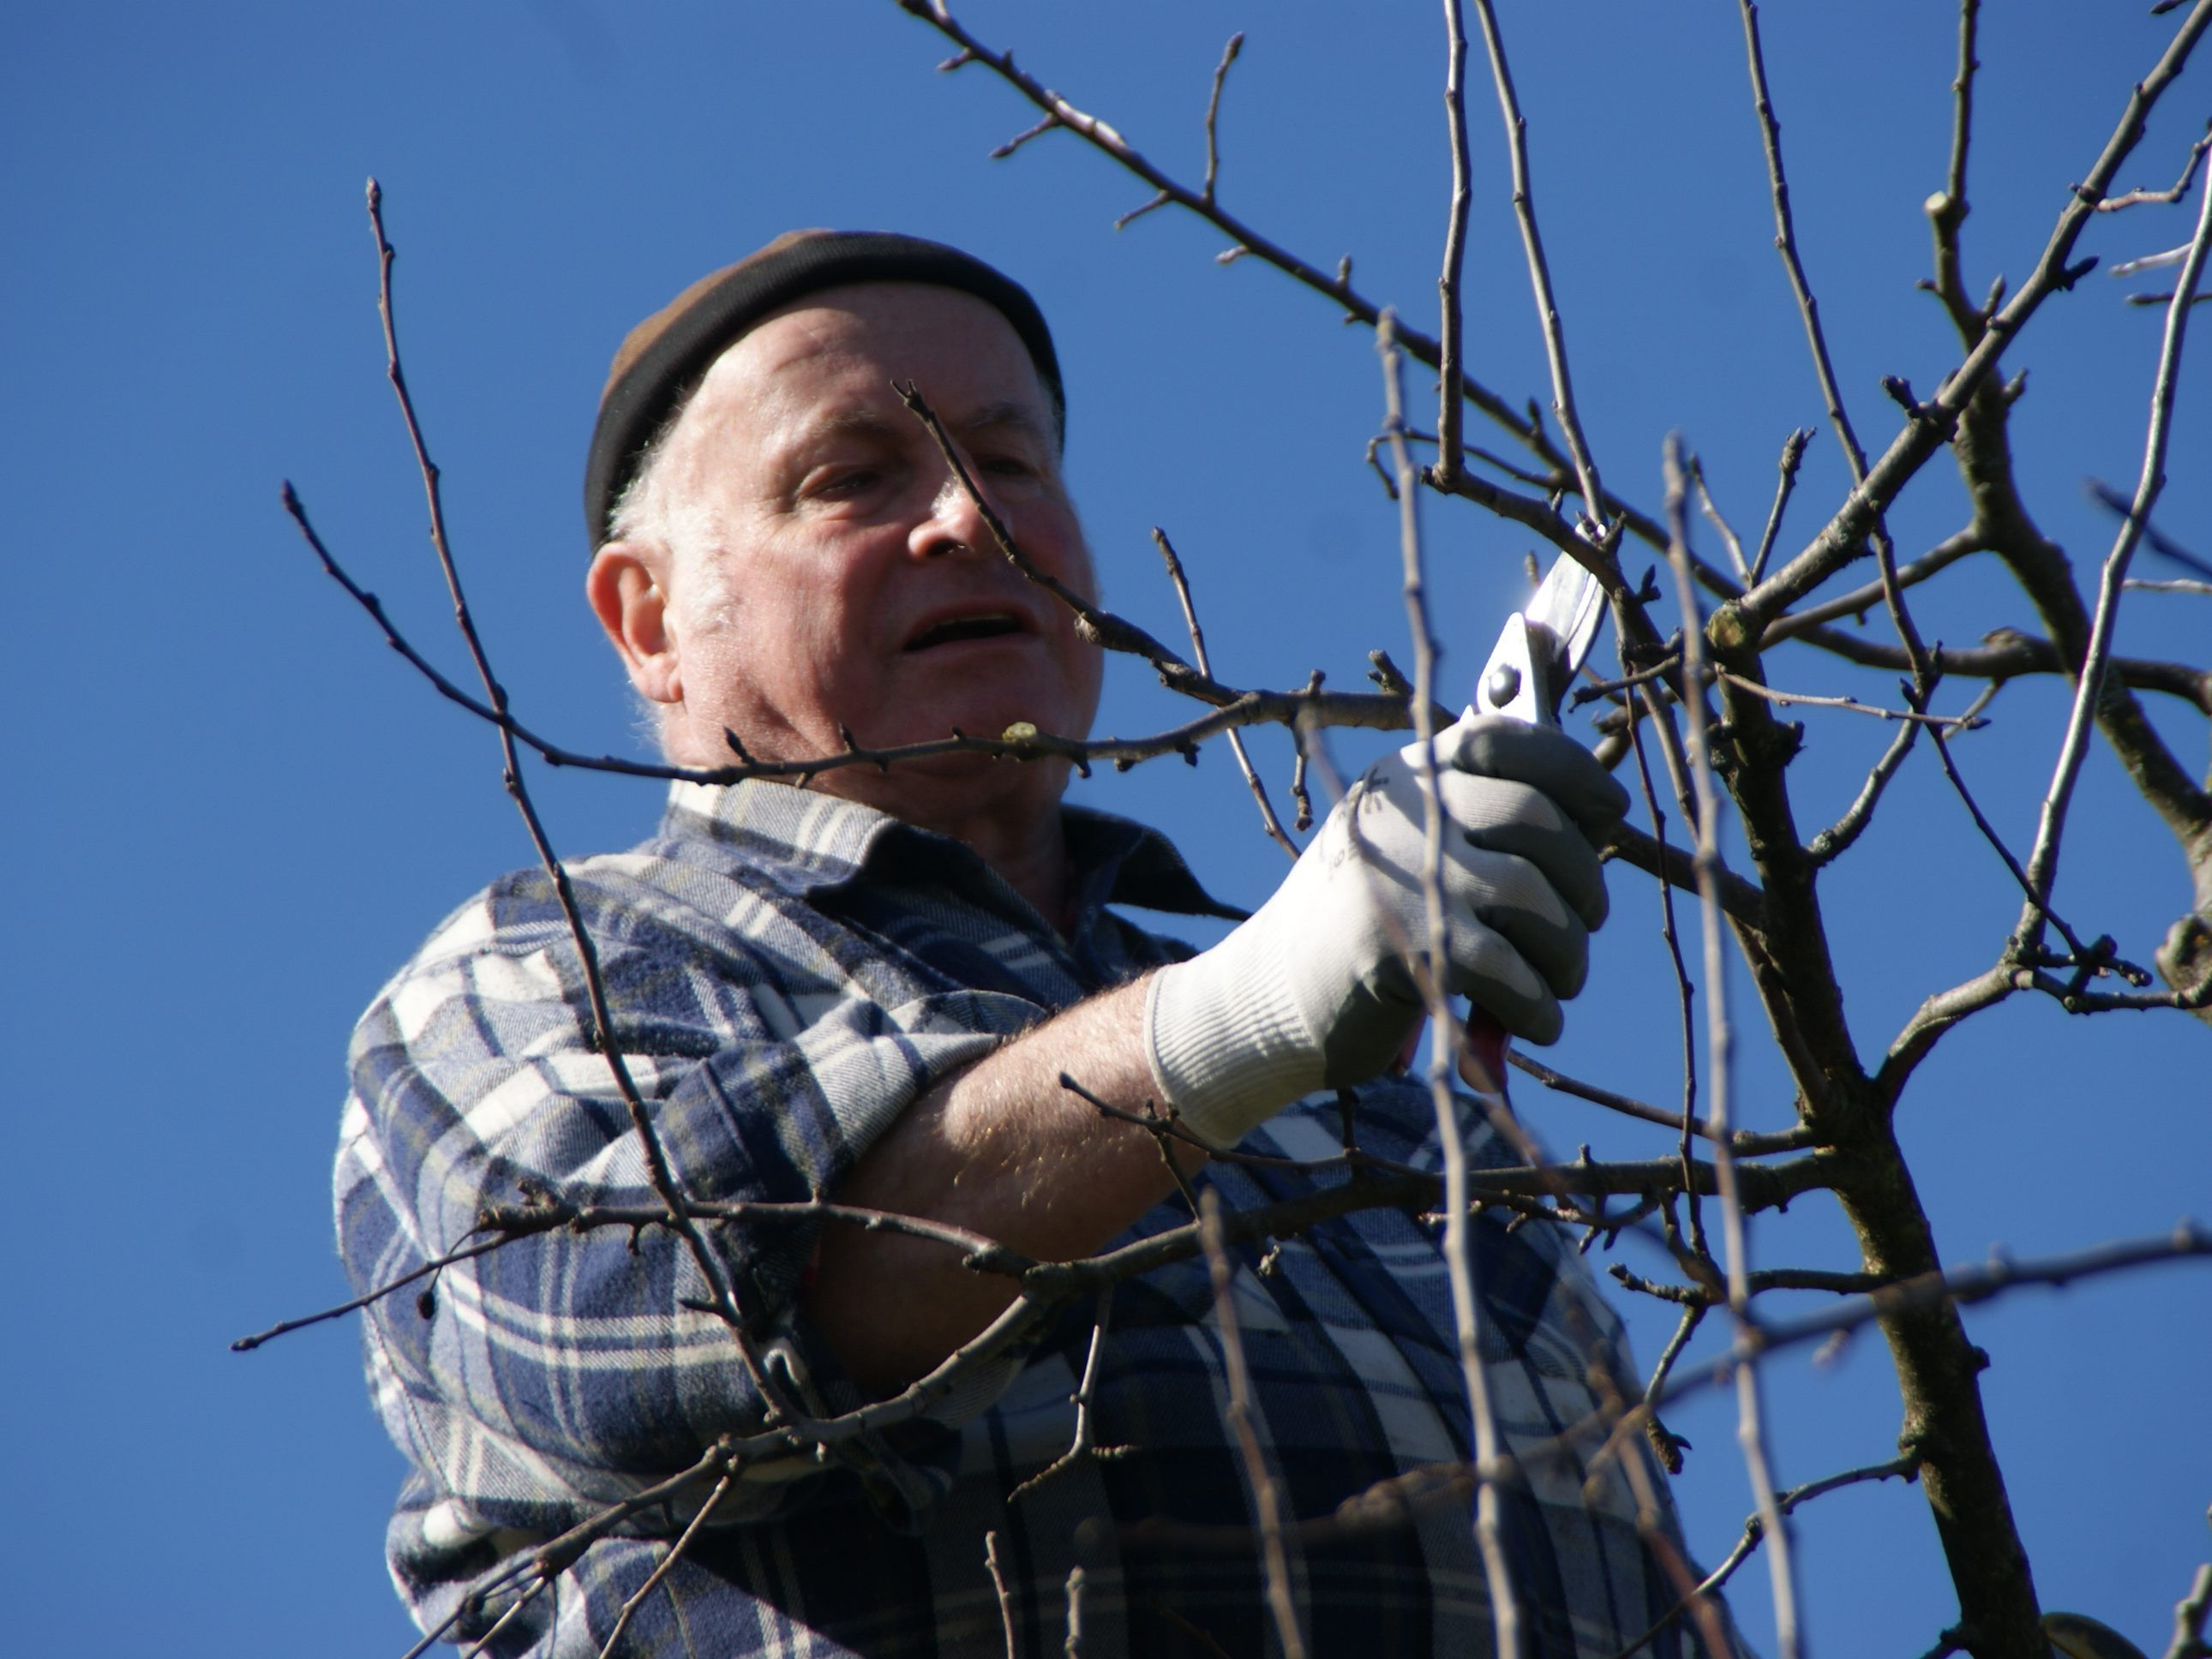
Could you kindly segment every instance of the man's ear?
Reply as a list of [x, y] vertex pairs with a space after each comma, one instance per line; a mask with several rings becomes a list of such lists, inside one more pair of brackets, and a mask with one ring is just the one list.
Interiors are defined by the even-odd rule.
[[601, 546], [592, 563], [585, 582], [587, 599], [625, 666], [633, 684], [641, 696], [656, 703], [672, 704], [683, 700], [678, 642], [670, 614], [667, 593], [643, 545], [615, 541]]

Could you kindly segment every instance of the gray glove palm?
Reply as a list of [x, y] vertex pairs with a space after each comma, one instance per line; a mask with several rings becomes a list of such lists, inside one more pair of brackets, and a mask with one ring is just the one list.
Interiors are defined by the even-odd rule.
[[[1412, 745], [1372, 767], [1334, 811], [1269, 902], [1213, 949], [1156, 975], [1146, 1002], [1146, 1040], [1156, 1085], [1195, 1132], [1218, 1145], [1231, 1144], [1282, 1105], [1312, 1089], [1363, 1082], [1391, 1063], [1423, 1010], [1407, 956], [1425, 942], [1423, 791], [1416, 746]], [[1618, 820], [1628, 805], [1626, 793], [1585, 749], [1561, 732], [1497, 716], [1466, 718], [1437, 738], [1438, 787], [1446, 816], [1442, 877], [1447, 911], [1446, 990], [1467, 996], [1515, 1036], [1541, 1044], [1555, 1040], [1563, 1024], [1559, 1001], [1578, 992], [1587, 972], [1588, 932], [1602, 923], [1607, 908], [1600, 861], [1585, 833]]]

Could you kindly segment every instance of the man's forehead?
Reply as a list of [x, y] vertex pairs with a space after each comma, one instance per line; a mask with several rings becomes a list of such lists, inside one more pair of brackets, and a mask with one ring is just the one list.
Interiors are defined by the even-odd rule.
[[720, 422], [747, 414], [782, 428], [801, 425], [814, 432], [919, 431], [915, 417], [902, 408], [893, 384], [917, 380], [948, 428], [965, 432], [1010, 427], [1051, 438], [1057, 428], [1042, 382], [1019, 337], [997, 310], [963, 292], [918, 284], [860, 284], [807, 297], [770, 315], [725, 349], [710, 368], [693, 404]]
[[727, 347], [716, 362], [715, 373], [734, 362], [778, 370], [822, 355], [860, 358], [916, 355], [947, 340], [957, 343], [965, 356], [981, 355], [1036, 372], [1025, 346], [1003, 313], [974, 295], [937, 285], [902, 283], [848, 284], [804, 296], [764, 316]]
[[[966, 408], [937, 412], [946, 428], [965, 434], [1009, 428], [1041, 437], [1049, 435], [1049, 427], [1035, 407], [1019, 401], [1000, 399]], [[875, 409], [824, 404], [813, 410], [807, 422], [810, 431], [832, 435], [847, 433], [866, 436], [899, 435], [924, 430], [917, 418], [902, 409], [893, 418]]]

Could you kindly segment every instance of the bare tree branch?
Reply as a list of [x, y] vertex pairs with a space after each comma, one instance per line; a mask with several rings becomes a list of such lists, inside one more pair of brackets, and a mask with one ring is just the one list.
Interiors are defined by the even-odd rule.
[[[1212, 677], [1211, 664], [1183, 567], [1164, 531], [1155, 526], [1151, 534], [1162, 556], [1184, 615], [1197, 665], [1201, 673]], [[1298, 848], [1284, 830], [1263, 783], [1255, 770], [1240, 735], [1233, 729], [1224, 735], [1247, 784], [1253, 793], [1267, 834], [1294, 861], [1298, 855]]]
[[[1443, 1152], [1446, 1215], [1443, 1249], [1454, 1313], [1458, 1358], [1468, 1396], [1477, 1464], [1494, 1468], [1501, 1449], [1477, 1334], [1477, 1294], [1469, 1237], [1468, 1159], [1450, 1079], [1462, 1050], [1458, 1028], [1443, 987], [1448, 922], [1441, 877], [1443, 825], [1437, 771], [1433, 690], [1436, 647], [1427, 615], [1414, 467], [1405, 439], [1400, 362], [1394, 313], [1385, 311], [1376, 331], [1387, 409], [1386, 428], [1398, 487], [1403, 595], [1415, 657], [1414, 708], [1424, 805], [1424, 854], [1421, 876], [1425, 923], [1421, 976], [1431, 1032], [1428, 1082]], [[1477, 1492], [1475, 1533], [1491, 1604], [1498, 1659], [1522, 1659], [1520, 1605], [1504, 1548], [1499, 1500], [1494, 1480], [1484, 1479]]]
[[[1814, 297], [1799, 255], [1780, 145], [1780, 132], [1770, 98], [1753, 0], [1741, 0], [1749, 67], [1769, 173], [1777, 231], [1776, 242], [1798, 302], [1828, 416], [1842, 446], [1855, 487], [1863, 487], [1867, 475], [1867, 461], [1840, 397]], [[1881, 512], [1871, 513], [1867, 526], [1880, 571], [1882, 595], [1911, 665], [1914, 685], [1924, 693], [1933, 680], [1924, 647], [1903, 600], [1894, 566], [1894, 551]], [[1964, 169], [1963, 136], [1954, 147], [1954, 167]], [[1966, 120], [1966, 93], [1960, 93], [1960, 122]], [[1971, 88], [1971, 76], [1961, 75], [1960, 85]], [[1958, 206], [1963, 217], [1963, 195]]]
[[[721, 1255], [710, 1248], [683, 1207], [683, 1194], [626, 1061], [609, 1008], [597, 953], [565, 869], [556, 856], [525, 783], [514, 735], [500, 727], [503, 781], [552, 885], [579, 959], [592, 1023], [586, 1043], [603, 1054], [644, 1153], [650, 1183], [709, 1291], [712, 1310], [727, 1329], [772, 1420], [801, 1424], [809, 1420], [766, 1367], [737, 1301], [735, 1288]], [[470, 613], [447, 536], [438, 469], [430, 459], [402, 369], [392, 300], [392, 271], [395, 253], [383, 230], [380, 188], [373, 179], [368, 185], [368, 211], [380, 258], [379, 310], [383, 326], [388, 373], [425, 489], [430, 539], [454, 610], [455, 619], [484, 690], [485, 703], [495, 715], [505, 715], [506, 694], [495, 677]]]
[[[2177, 204], [2186, 192], [2209, 149], [2212, 149], [2212, 131], [2191, 145], [2182, 173], [2174, 185], [2164, 190], [2139, 189], [2100, 201], [2095, 206], [2099, 212], [2112, 212], [2138, 205]], [[2112, 275], [2118, 276], [2132, 274], [2131, 268], [2141, 269], [2140, 261], [2114, 267]]]
[[[2091, 721], [2102, 690], [2123, 582], [2144, 523], [2164, 488], [2165, 464], [2179, 366], [2191, 307], [2178, 302], [2169, 306], [2151, 399], [2151, 410], [2139, 481], [2114, 546], [2105, 562], [2087, 653], [2078, 676], [2077, 690], [2052, 780], [2045, 798], [2034, 845], [2027, 861], [2029, 901], [2014, 934], [2024, 951], [2032, 951], [2039, 940], [2057, 870], [2058, 854], [2074, 785], [2084, 757]], [[2176, 289], [2193, 294], [2212, 243], [2212, 183], [2202, 194], [2198, 223]]]
[[[1683, 1597], [1637, 1640], [1620, 1650], [1615, 1659], [1629, 1659], [1691, 1608], [1694, 1599], [1711, 1595], [1725, 1584], [1765, 1535], [1767, 1522], [1764, 1515], [1756, 1512], [1746, 1521], [1742, 1536], [1727, 1558], [1699, 1583], [1692, 1596]], [[1780, 1496], [1776, 1505], [1784, 1516], [1813, 1498], [1851, 1485], [1901, 1477], [1910, 1481], [1916, 1477], [1920, 1462], [1917, 1455], [1907, 1454], [1887, 1462], [1850, 1470], [1796, 1487]]]
[[1749, 563], [1747, 586], [1755, 586], [1763, 574], [1794, 488], [1807, 445], [1814, 435], [1810, 428], [1795, 428], [1785, 441], [1778, 465], [1778, 476], [1776, 493], [1758, 547]]
[[[1704, 698], [1692, 695], [1684, 699], [1689, 732], [1688, 750], [1698, 809], [1694, 824], [1701, 903], [1710, 1107], [1730, 1310], [1741, 1334], [1755, 1329], [1750, 1308], [1749, 1249], [1730, 1139], [1732, 1034], [1728, 1010], [1722, 914], [1715, 872], [1720, 793], [1715, 783]], [[1750, 1361], [1738, 1370], [1739, 1440], [1766, 1530], [1774, 1541], [1770, 1558], [1778, 1646], [1784, 1659], [1796, 1659], [1801, 1650], [1794, 1555], [1773, 1480], [1757, 1364]], [[1665, 457], [1669, 550], [1684, 620], [1682, 635], [1686, 680], [1695, 684], [1703, 662], [1704, 628], [1698, 615], [1696, 582], [1688, 567], [1686, 519], [1679, 441], [1669, 436]], [[1747, 26], [1753, 10], [1746, 1]]]
[[1200, 1229], [1212, 1285], [1214, 1312], [1225, 1360], [1227, 1398], [1224, 1415], [1236, 1439], [1256, 1511], [1269, 1609], [1286, 1659], [1304, 1659], [1306, 1649], [1291, 1596], [1283, 1533], [1283, 1495], [1267, 1465], [1253, 1425], [1247, 1366], [1236, 1314], [1232, 1267], [1222, 1238], [1220, 1203], [1217, 1192], [1210, 1185], [1201, 1194]]
[[[1535, 214], [1526, 136], [1526, 120], [1522, 115], [1492, 0], [1475, 0], [1476, 12], [1491, 64], [1510, 160], [1512, 200], [1522, 240], [1552, 384], [1552, 408], [1566, 442], [1583, 500], [1591, 513], [1603, 512], [1606, 499], [1583, 428], [1574, 395], [1561, 319]], [[1593, 544], [1609, 551], [1612, 535], [1601, 532], [1590, 538]]]
[[1875, 520], [1947, 439], [1960, 414], [2009, 344], [2051, 295], [2069, 288], [2090, 267], [2072, 261], [2073, 247], [2118, 171], [2142, 137], [2150, 112], [2179, 75], [2212, 20], [2212, 0], [2198, 0], [2158, 61], [2131, 89], [2116, 130], [2080, 185], [2074, 189], [2028, 278], [1989, 322], [1980, 338], [1915, 419], [1909, 420], [1825, 528], [1790, 562], [1715, 619], [1726, 641], [1757, 637], [1773, 617], [1855, 555]]
[[2212, 1614], [2212, 1563], [2199, 1566], [2189, 1593], [2176, 1607], [2174, 1633], [2164, 1659], [2212, 1659], [2212, 1646], [2204, 1638], [2208, 1616]]
[[1460, 292], [1471, 187], [1463, 80], [1466, 51], [1460, 0], [1443, 0], [1447, 33], [1445, 105], [1452, 173], [1443, 270], [1438, 279], [1440, 318], [1439, 401], [1437, 439], [1437, 458], [1431, 471], [1431, 481], [1440, 489], [1450, 489], [1463, 471], [1462, 368], [1464, 353]]
[[[1534, 1059], [1517, 1048], [1508, 1052], [1509, 1063], [1547, 1087], [1639, 1120], [1680, 1132], [1684, 1127], [1684, 1115], [1668, 1111], [1608, 1090], [1571, 1078]], [[1738, 1129], [1728, 1132], [1733, 1151], [1739, 1158], [1802, 1149], [1812, 1144], [1811, 1133], [1802, 1126], [1771, 1134]], [[1709, 1119], [1695, 1119], [1688, 1123], [1690, 1133], [1711, 1140], [1722, 1133]]]
[[726, 1470], [720, 1476], [703, 1504], [641, 1585], [623, 1604], [609, 1635], [600, 1648], [599, 1659], [611, 1659], [619, 1650], [622, 1638], [639, 1607], [675, 1569], [729, 1489], [735, 1475]]
[[2212, 1258], [2212, 1230], [2186, 1219], [2165, 1234], [2121, 1241], [2063, 1255], [2017, 1262], [2000, 1255], [1982, 1265], [1899, 1279], [1854, 1302], [1791, 1321], [1779, 1322], [1740, 1334], [1726, 1356], [1695, 1373], [1679, 1376], [1662, 1390], [1656, 1403], [1665, 1404], [1701, 1386], [1723, 1385], [1742, 1360], [1820, 1341], [1905, 1312], [1937, 1305], [1972, 1305], [2033, 1285], [2058, 1287], [2165, 1261]]

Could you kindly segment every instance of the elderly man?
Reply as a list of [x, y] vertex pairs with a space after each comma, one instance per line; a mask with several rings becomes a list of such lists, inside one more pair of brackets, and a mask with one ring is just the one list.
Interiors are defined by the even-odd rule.
[[[1310, 1161], [1339, 1150], [1345, 1105], [1367, 1152], [1433, 1167], [1435, 1126], [1425, 1092], [1388, 1075], [1420, 1011], [1399, 945], [1420, 928], [1420, 789], [1402, 757], [1371, 771], [1261, 911], [1196, 957], [1107, 907], [1224, 915], [1156, 834], [1061, 802], [1067, 765], [954, 757], [823, 770], [807, 785], [675, 783], [658, 839], [568, 867], [626, 1059], [684, 1188], [697, 1200], [837, 1203], [948, 1224], [1045, 1261], [1188, 1222], [1158, 1142], [1060, 1086], [1062, 1073], [1130, 1113], [1162, 1101], [1213, 1149]], [[377, 1408], [413, 1466], [389, 1534], [394, 1577], [423, 1626], [520, 1655], [662, 1654], [913, 1656], [1054, 1652], [1077, 1624], [1086, 1656], [1275, 1652], [1247, 1479], [1226, 1415], [1226, 1337], [1204, 1261], [1177, 1261], [1073, 1306], [912, 1415], [813, 1457], [768, 1457], [633, 1515], [519, 1608], [529, 1575], [498, 1574], [546, 1540], [764, 1425], [769, 1411], [683, 1246], [662, 1231], [602, 1230], [527, 1237], [441, 1272], [431, 1295], [372, 1310], [365, 1344]], [[1049, 332], [1024, 290], [967, 254], [905, 236], [806, 232], [703, 279], [634, 331], [615, 359], [589, 460], [590, 601], [680, 766], [814, 759], [1027, 722], [1079, 738], [1096, 710], [1101, 658], [1064, 604], [1017, 570], [893, 383], [919, 386], [993, 508], [1036, 568], [1088, 598], [1092, 566], [1060, 470], [1066, 401]], [[1412, 1214], [1370, 1209], [1235, 1255], [1232, 1290], [1255, 1432], [1290, 1519], [1286, 1580], [1314, 1653], [1487, 1653], [1493, 1620], [1464, 1487], [1436, 1474], [1470, 1458], [1468, 1415], [1437, 1230]], [[358, 1030], [336, 1188], [342, 1249], [364, 1290], [466, 1243], [483, 1206], [551, 1194], [574, 1203], [652, 1204], [643, 1154], [591, 1029], [579, 958], [548, 878], [535, 870], [500, 881], [446, 921]], [[1550, 1230], [1474, 1226], [1488, 1391], [1523, 1473], [1502, 1488], [1504, 1549], [1530, 1655], [1611, 1654], [1675, 1599], [1643, 1539], [1671, 1525], [1640, 1447], [1593, 1462], [1589, 1421], [1623, 1372], [1611, 1319]], [[1606, 904], [1585, 835], [1626, 805], [1610, 776], [1558, 732], [1472, 720], [1440, 743], [1455, 988], [1523, 1038], [1551, 1041]], [[992, 1323], [1014, 1289], [932, 1239], [758, 1213], [709, 1229], [768, 1373], [817, 1417], [897, 1394]], [[1328, 1177], [1188, 1146], [1183, 1170], [1234, 1212], [1310, 1191]], [[1332, 1523], [1338, 1504], [1376, 1490], [1428, 1492], [1370, 1527]], [[1087, 1362], [1090, 1442], [1102, 1449], [1022, 1489], [1069, 1450]]]

